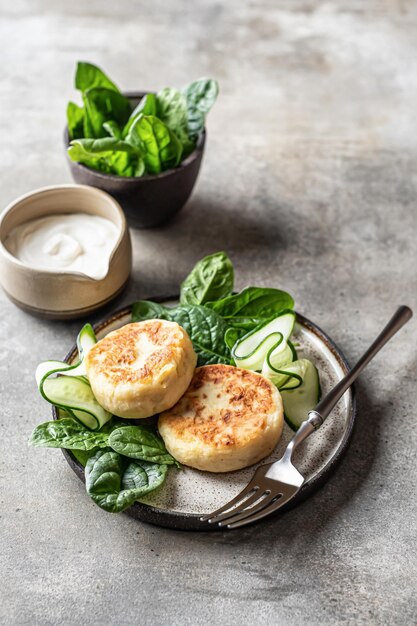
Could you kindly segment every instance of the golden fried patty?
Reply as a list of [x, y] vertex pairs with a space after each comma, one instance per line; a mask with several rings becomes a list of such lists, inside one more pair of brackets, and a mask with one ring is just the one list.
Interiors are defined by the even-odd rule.
[[145, 418], [160, 412], [174, 405], [186, 390], [192, 377], [197, 360], [190, 338], [184, 329], [175, 322], [160, 320], [148, 320], [141, 322], [128, 324], [110, 333], [93, 347], [87, 355], [85, 360], [87, 373], [93, 392], [99, 403], [106, 409], [116, 415], [127, 418]]
[[275, 447], [281, 435], [283, 426], [283, 411], [281, 397], [276, 387], [264, 377], [254, 372], [226, 365], [217, 364], [201, 367], [196, 369], [189, 388], [175, 406], [160, 415], [158, 425], [159, 431], [169, 452], [181, 463], [202, 470], [214, 472], [225, 472], [240, 469], [255, 463], [270, 454]]

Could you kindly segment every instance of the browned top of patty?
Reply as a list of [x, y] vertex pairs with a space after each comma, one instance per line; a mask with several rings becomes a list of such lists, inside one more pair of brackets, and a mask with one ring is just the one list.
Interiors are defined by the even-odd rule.
[[180, 357], [184, 345], [188, 345], [190, 341], [185, 331], [176, 323], [163, 320], [148, 320], [140, 322], [127, 324], [121, 328], [110, 333], [96, 344], [87, 355], [86, 360], [87, 372], [96, 376], [102, 374], [110, 381], [114, 383], [127, 382], [131, 383], [138, 382], [145, 383], [150, 380], [157, 377], [161, 370], [170, 363], [175, 364]]
[[168, 429], [178, 438], [186, 440], [196, 439], [210, 445], [220, 446], [241, 444], [256, 436], [259, 431], [265, 429], [268, 416], [276, 411], [279, 395], [274, 385], [264, 377], [252, 371], [221, 364], [198, 367], [186, 392], [174, 407], [164, 412], [160, 417], [159, 426], [161, 430]]

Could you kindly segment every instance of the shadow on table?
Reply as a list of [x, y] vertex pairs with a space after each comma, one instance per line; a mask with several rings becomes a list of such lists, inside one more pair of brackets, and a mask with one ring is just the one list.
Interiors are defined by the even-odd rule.
[[284, 249], [287, 245], [285, 225], [285, 218], [278, 206], [272, 213], [270, 208], [258, 206], [249, 206], [245, 203], [233, 202], [220, 202], [210, 199], [196, 198], [180, 213], [159, 230], [167, 237], [175, 236], [187, 240], [193, 253], [199, 254], [202, 249], [213, 251], [213, 247], [231, 249], [237, 252], [261, 251], [264, 246], [274, 242], [276, 246]]
[[[196, 197], [176, 217], [157, 229], [131, 231], [136, 258], [134, 272], [124, 302], [176, 292], [180, 283], [197, 260], [218, 250], [225, 250], [231, 257], [235, 267], [237, 282], [242, 278], [262, 274], [264, 284], [274, 284], [277, 280], [277, 272], [283, 268], [287, 259], [296, 257], [319, 259], [334, 243], [325, 238], [323, 230], [316, 228], [317, 215], [304, 215], [301, 221], [296, 209], [288, 203], [259, 198], [258, 203], [247, 200], [220, 200]], [[157, 265], [153, 261], [152, 256], [157, 256]]]
[[[298, 221], [293, 208], [285, 203], [275, 203], [269, 198], [260, 198], [258, 203], [247, 200], [220, 201], [198, 197], [191, 200], [181, 212], [168, 222], [157, 228], [131, 231], [135, 257], [137, 261], [125, 290], [115, 299], [95, 313], [74, 321], [54, 322], [57, 327], [69, 328], [71, 323], [76, 330], [86, 321], [94, 323], [103, 319], [125, 305], [136, 300], [175, 293], [184, 277], [184, 261], [177, 263], [177, 259], [184, 258], [188, 261], [186, 273], [199, 258], [219, 250], [226, 250], [233, 259], [237, 276], [264, 270], [272, 265], [276, 268], [282, 263], [289, 247], [295, 247], [301, 255], [318, 257], [326, 246], [317, 232], [315, 237], [310, 237], [314, 224], [308, 216], [303, 217], [302, 226]], [[50, 325], [50, 321], [39, 320], [40, 324]]]

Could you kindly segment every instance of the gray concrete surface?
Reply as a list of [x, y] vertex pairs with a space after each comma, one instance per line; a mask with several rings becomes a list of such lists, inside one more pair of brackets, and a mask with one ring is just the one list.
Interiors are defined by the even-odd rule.
[[[295, 295], [298, 310], [314, 319], [338, 342], [352, 362], [402, 301], [416, 307], [417, 279], [417, 8], [408, 1], [231, 0], [164, 3], [44, 0], [17, 0], [0, 4], [0, 131], [0, 206], [35, 187], [70, 181], [61, 146], [66, 101], [73, 96], [72, 79], [77, 58], [100, 63], [124, 89], [180, 85], [199, 75], [214, 75], [221, 82], [221, 96], [210, 118], [207, 154], [195, 195], [179, 217], [161, 229], [134, 233], [134, 273], [128, 290], [115, 306], [140, 298], [173, 291], [193, 263], [205, 253], [226, 248], [236, 265], [238, 285], [257, 284], [285, 287]], [[5, 624], [135, 624], [159, 626], [214, 624], [238, 625], [415, 624], [417, 611], [415, 546], [417, 541], [416, 456], [416, 322], [412, 322], [369, 369], [358, 386], [358, 422], [350, 448], [340, 468], [320, 492], [289, 514], [235, 533], [195, 534], [164, 530], [100, 511], [87, 497], [59, 451], [28, 449], [26, 442], [31, 429], [50, 415], [37, 393], [32, 375], [37, 362], [48, 357], [62, 357], [80, 325], [40, 321], [19, 311], [2, 294], [0, 302], [1, 470], [1, 621]]]

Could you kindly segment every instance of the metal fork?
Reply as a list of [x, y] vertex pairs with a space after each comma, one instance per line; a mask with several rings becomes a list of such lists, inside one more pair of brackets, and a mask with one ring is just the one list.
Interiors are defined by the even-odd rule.
[[308, 413], [308, 418], [303, 422], [294, 436], [289, 443], [282, 458], [276, 462], [259, 466], [249, 484], [234, 498], [222, 507], [209, 514], [202, 516], [199, 520], [231, 529], [252, 523], [271, 514], [279, 509], [297, 494], [305, 480], [292, 463], [292, 456], [297, 447], [316, 430], [320, 427], [341, 398], [366, 366], [378, 352], [413, 315], [412, 310], [406, 306], [400, 306], [396, 312], [377, 338], [350, 371], [319, 403], [316, 408]]

